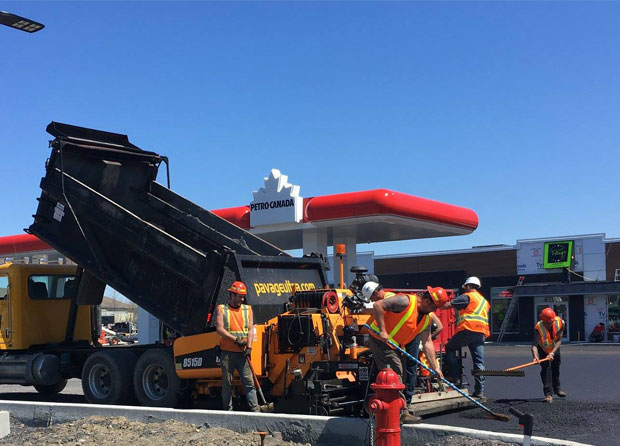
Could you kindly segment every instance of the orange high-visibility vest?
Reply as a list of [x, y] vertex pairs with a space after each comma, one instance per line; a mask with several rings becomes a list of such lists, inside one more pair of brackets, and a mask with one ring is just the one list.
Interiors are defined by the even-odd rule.
[[456, 323], [456, 333], [466, 330], [470, 331], [483, 333], [486, 338], [490, 337], [490, 332], [488, 320], [488, 316], [490, 304], [478, 291], [474, 290], [469, 292], [465, 293], [470, 299], [468, 306], [464, 309], [458, 311]]
[[[232, 335], [236, 337], [248, 338], [250, 317], [252, 314], [251, 306], [242, 304], [239, 308], [235, 309], [226, 304], [226, 305], [221, 304], [217, 307], [223, 317], [223, 327]], [[245, 349], [237, 345], [236, 345], [234, 341], [220, 337], [220, 348], [226, 351], [241, 352]]]
[[[418, 316], [417, 305], [417, 295], [407, 295], [409, 298], [409, 304], [406, 309], [399, 313], [387, 311], [384, 314], [384, 319], [385, 327], [391, 341], [400, 346], [406, 345], [413, 340], [416, 336], [424, 331], [430, 324], [431, 318], [429, 314], [424, 315], [419, 323], [417, 323]], [[380, 331], [376, 321], [372, 321], [371, 327], [375, 330]], [[380, 337], [371, 331], [371, 335], [380, 340]]]
[[540, 321], [536, 324], [535, 328], [538, 332], [539, 336], [539, 342], [538, 344], [545, 353], [550, 353], [553, 349], [556, 343], [560, 340], [559, 335], [563, 329], [564, 325], [564, 321], [560, 317], [556, 316], [553, 322], [551, 332], [546, 328], [542, 321]]

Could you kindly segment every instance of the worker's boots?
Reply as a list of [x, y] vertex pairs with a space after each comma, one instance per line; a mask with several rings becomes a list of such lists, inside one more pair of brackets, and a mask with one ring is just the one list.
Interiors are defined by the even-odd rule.
[[412, 414], [407, 410], [403, 410], [400, 415], [400, 424], [414, 424], [422, 422], [422, 418], [418, 416], [416, 416]]
[[560, 397], [566, 397], [567, 395], [567, 393], [561, 389], [557, 388], [559, 389], [555, 389], [555, 394]]
[[274, 412], [274, 403], [268, 403], [270, 404], [262, 405], [260, 406], [259, 411], [263, 413], [270, 413]]
[[487, 399], [482, 392], [474, 392], [471, 396], [476, 399], [480, 402], [486, 402], [487, 400]]

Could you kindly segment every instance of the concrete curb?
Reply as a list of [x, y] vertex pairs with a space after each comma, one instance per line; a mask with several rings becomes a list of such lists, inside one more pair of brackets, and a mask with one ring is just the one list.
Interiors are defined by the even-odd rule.
[[[95, 415], [104, 417], [123, 416], [129, 420], [145, 422], [157, 422], [173, 419], [184, 422], [211, 427], [223, 427], [240, 433], [262, 431], [281, 432], [284, 440], [311, 444], [315, 446], [334, 446], [348, 444], [368, 444], [370, 435], [369, 420], [357, 418], [329, 417], [304, 415], [249, 413], [208, 410], [186, 410], [124, 406], [112, 406], [85, 404], [26, 402], [0, 400], [0, 409], [7, 411], [26, 425], [48, 426], [52, 424], [67, 422]], [[457, 427], [418, 424], [402, 426], [402, 443], [409, 446], [422, 445], [449, 435], [462, 435], [474, 438], [500, 441], [522, 444], [523, 436], [519, 435], [484, 431]], [[581, 443], [540, 437], [532, 437], [531, 445], [588, 446]], [[6, 417], [8, 426], [8, 412]]]
[[7, 411], [0, 411], [0, 438], [3, 438], [10, 434], [10, 427], [9, 412]]

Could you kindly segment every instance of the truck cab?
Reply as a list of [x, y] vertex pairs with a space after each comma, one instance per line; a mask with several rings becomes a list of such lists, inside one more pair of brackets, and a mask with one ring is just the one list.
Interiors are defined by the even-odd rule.
[[[65, 338], [72, 297], [76, 291], [76, 277], [77, 267], [73, 265], [48, 265], [7, 263], [0, 266], [0, 350], [25, 350], [63, 342]], [[73, 340], [90, 342], [91, 336], [90, 306], [80, 306], [78, 310]]]

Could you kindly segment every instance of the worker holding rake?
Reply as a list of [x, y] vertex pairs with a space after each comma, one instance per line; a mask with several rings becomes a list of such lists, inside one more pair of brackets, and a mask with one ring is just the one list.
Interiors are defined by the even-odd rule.
[[[474, 371], [484, 371], [484, 342], [490, 335], [488, 316], [490, 305], [479, 291], [481, 284], [479, 277], [472, 276], [466, 279], [462, 287], [466, 291], [442, 307], [446, 309], [453, 308], [457, 309], [456, 332], [446, 345], [446, 368], [448, 379], [457, 385], [461, 385], [460, 372], [457, 360], [457, 351], [464, 346], [468, 346], [472, 359]], [[485, 377], [481, 374], [474, 374], [475, 383], [473, 397], [484, 400], [484, 389]]]
[[247, 294], [247, 289], [245, 284], [239, 281], [235, 281], [228, 290], [229, 294], [229, 304], [222, 304], [217, 307], [215, 318], [216, 322], [216, 330], [220, 337], [222, 376], [222, 398], [224, 410], [233, 411], [232, 398], [233, 371], [237, 370], [245, 389], [247, 400], [251, 411], [256, 412], [260, 411], [251, 367], [246, 358], [250, 355], [254, 334], [252, 308], [248, 305], [242, 304], [244, 298]]
[[532, 354], [535, 361], [540, 361], [541, 369], [540, 375], [543, 385], [543, 389], [545, 396], [544, 402], [549, 403], [553, 402], [553, 393], [561, 397], [566, 397], [566, 392], [560, 388], [560, 366], [561, 362], [560, 349], [564, 326], [564, 321], [558, 317], [552, 308], [548, 307], [542, 310], [539, 316], [540, 321], [536, 324], [534, 338], [532, 348]]
[[[415, 339], [417, 335], [421, 335], [423, 349], [428, 358], [433, 358], [430, 362], [430, 367], [440, 378], [444, 376], [434, 360], [436, 354], [431, 336], [431, 314], [450, 300], [445, 290], [439, 287], [427, 287], [427, 291], [421, 294], [411, 294], [397, 293], [388, 297], [386, 292], [381, 285], [370, 280], [362, 287], [362, 293], [365, 298], [373, 302], [373, 311], [374, 321], [370, 324], [371, 336], [369, 340], [369, 347], [378, 370], [383, 370], [387, 365], [394, 370], [402, 382], [403, 372], [403, 365], [399, 353], [392, 348], [390, 341], [399, 347], [408, 344]], [[407, 410], [403, 410], [400, 417], [401, 423], [407, 423], [420, 422], [421, 418], [410, 414]]]

